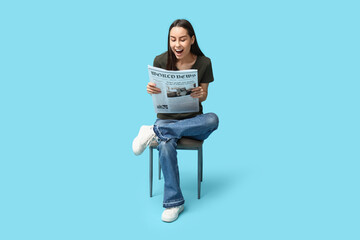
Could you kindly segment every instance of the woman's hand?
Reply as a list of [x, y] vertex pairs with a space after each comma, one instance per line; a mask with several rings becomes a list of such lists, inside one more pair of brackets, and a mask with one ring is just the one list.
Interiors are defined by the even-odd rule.
[[156, 84], [151, 82], [149, 82], [147, 86], [147, 92], [150, 94], [157, 94], [161, 93], [161, 89], [156, 87]]
[[209, 83], [200, 83], [200, 86], [192, 89], [191, 97], [195, 98], [199, 98], [199, 101], [202, 102], [206, 100], [208, 93], [208, 87]]
[[191, 97], [196, 98], [200, 98], [204, 96], [204, 91], [202, 87], [200, 85], [199, 87], [193, 88], [191, 93]]

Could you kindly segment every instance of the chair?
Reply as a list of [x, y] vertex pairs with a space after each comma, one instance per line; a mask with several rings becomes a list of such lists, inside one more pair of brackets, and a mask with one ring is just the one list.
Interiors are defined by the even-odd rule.
[[[203, 177], [203, 150], [202, 152], [203, 141], [200, 141], [188, 138], [183, 137], [178, 141], [177, 145], [177, 149], [180, 150], [197, 150], [198, 152], [198, 199], [200, 199], [201, 184]], [[150, 157], [149, 155], [150, 171], [150, 197], [152, 197], [153, 172], [153, 149], [157, 149], [158, 144], [156, 141], [152, 141], [149, 146], [149, 151]], [[161, 179], [161, 169], [160, 160], [158, 165], [159, 171], [159, 179]]]

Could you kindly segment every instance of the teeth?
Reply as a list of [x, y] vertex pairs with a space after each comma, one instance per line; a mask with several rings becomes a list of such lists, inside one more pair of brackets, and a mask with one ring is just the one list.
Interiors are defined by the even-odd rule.
[[177, 52], [181, 52], [183, 50], [176, 50]]

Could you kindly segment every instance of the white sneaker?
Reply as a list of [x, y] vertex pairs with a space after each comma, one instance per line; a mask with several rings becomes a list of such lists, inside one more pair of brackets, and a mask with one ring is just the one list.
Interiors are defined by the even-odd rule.
[[166, 208], [162, 214], [162, 218], [161, 216], [162, 221], [168, 222], [172, 222], [176, 220], [181, 212], [184, 210], [184, 205], [179, 205], [181, 206], [178, 206], [170, 208]]
[[135, 155], [139, 155], [142, 153], [155, 137], [156, 135], [153, 130], [153, 126], [148, 126], [142, 125], [144, 126], [141, 126], [140, 130], [137, 136], [133, 141], [132, 146], [133, 151]]

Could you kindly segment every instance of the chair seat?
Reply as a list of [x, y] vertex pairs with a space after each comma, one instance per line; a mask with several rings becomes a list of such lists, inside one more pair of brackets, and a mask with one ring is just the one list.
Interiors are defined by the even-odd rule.
[[[202, 146], [204, 141], [195, 140], [190, 138], [182, 137], [177, 143], [177, 149], [196, 149]], [[150, 143], [150, 147], [155, 148], [159, 145], [158, 144], [156, 140], [154, 140]]]

